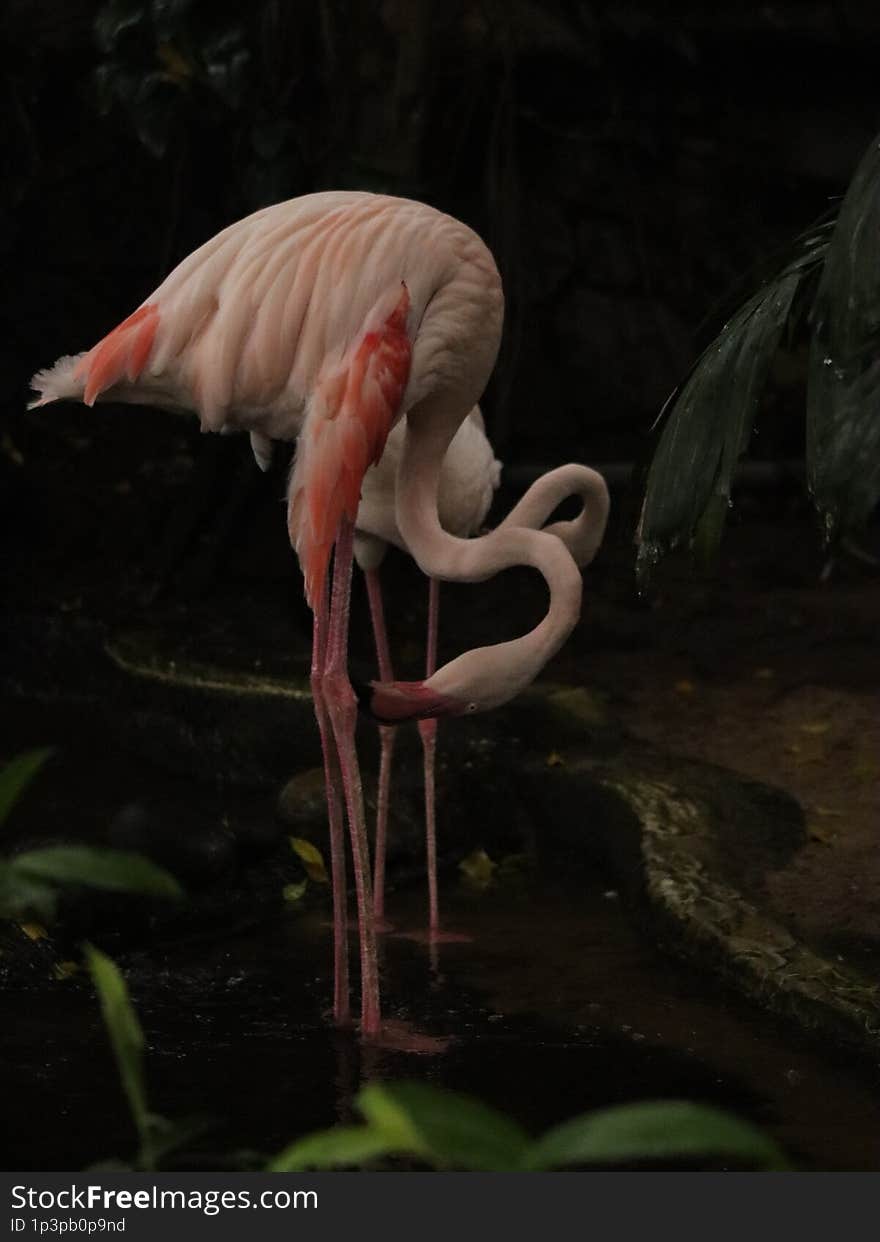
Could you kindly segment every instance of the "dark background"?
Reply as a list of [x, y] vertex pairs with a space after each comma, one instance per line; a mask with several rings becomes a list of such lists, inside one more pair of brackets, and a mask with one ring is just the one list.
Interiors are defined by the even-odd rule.
[[322, 188], [364, 187], [423, 198], [476, 226], [497, 253], [510, 300], [506, 347], [491, 414], [494, 437], [510, 459], [626, 456], [692, 358], [698, 326], [747, 270], [808, 225], [844, 189], [862, 151], [880, 125], [880, 96], [876, 88], [880, 18], [875, 4], [818, 3], [652, 4], [318, 0], [314, 1], [150, 0], [100, 5], [82, 0], [9, 0], [3, 25], [4, 126], [9, 142], [2, 235], [12, 316], [2, 342], [6, 391], [20, 393], [31, 368], [91, 344], [150, 291], [178, 260], [224, 225], [264, 204]]
[[[234, 991], [229, 1021], [194, 1042], [190, 1014], [226, 987], [238, 916], [277, 912], [282, 877], [293, 878], [277, 794], [292, 772], [307, 776], [320, 757], [310, 711], [294, 714], [284, 700], [236, 695], [233, 672], [288, 680], [307, 673], [312, 628], [285, 525], [285, 459], [260, 476], [243, 437], [200, 436], [196, 422], [135, 406], [59, 406], [26, 414], [29, 375], [64, 354], [88, 348], [140, 303], [178, 260], [229, 222], [266, 203], [329, 187], [377, 188], [420, 197], [468, 221], [496, 251], [509, 302], [502, 358], [485, 400], [488, 428], [506, 468], [497, 517], [536, 470], [574, 459], [601, 466], [650, 456], [650, 428], [669, 392], [722, 323], [738, 289], [747, 294], [792, 240], [838, 201], [880, 123], [880, 8], [874, 3], [527, 3], [522, 0], [301, 0], [114, 0], [7, 0], [0, 13], [1, 256], [6, 279], [0, 347], [0, 546], [9, 601], [0, 625], [0, 753], [53, 744], [58, 751], [12, 820], [6, 846], [81, 840], [145, 850], [202, 892], [169, 933], [185, 964], [159, 970], [136, 910], [128, 929], [128, 976], [148, 1031], [166, 1030], [157, 1107], [175, 1117], [201, 1110], [218, 1082], [232, 1088], [235, 1145], [265, 1127], [266, 1099], [277, 1101], [278, 1138], [331, 1117], [291, 1106], [288, 1013], [325, 986], [327, 975], [277, 942], [281, 984], [263, 971], [265, 923], [243, 947], [250, 1001]], [[614, 487], [610, 534], [586, 576], [584, 618], [545, 676], [595, 693], [608, 718], [584, 744], [622, 727], [670, 754], [725, 767], [788, 791], [809, 815], [809, 844], [761, 891], [782, 924], [838, 955], [857, 950], [876, 977], [879, 886], [876, 843], [879, 544], [828, 553], [795, 463], [804, 458], [805, 325], [779, 349], [749, 454], [795, 466], [737, 491], [714, 579], [706, 584], [673, 555], [641, 596], [633, 576], [638, 490]], [[860, 1081], [838, 1097], [816, 1071], [793, 1106], [789, 1047], [771, 1055], [707, 1010], [702, 976], [694, 1022], [660, 959], [643, 959], [657, 996], [608, 950], [602, 919], [566, 949], [574, 992], [595, 961], [611, 992], [675, 1015], [671, 1041], [691, 1051], [697, 1026], [717, 1102], [752, 1107], [752, 1089], [729, 1096], [730, 1075], [776, 1097], [826, 1147], [872, 1144], [877, 1124]], [[91, 997], [81, 993], [81, 1024], [60, 1022], [57, 991], [44, 989], [9, 1029], [8, 1082], [19, 1148], [46, 1152], [45, 1109], [34, 1108], [35, 1073], [49, 1109], [57, 1108], [56, 1066], [71, 1106], [51, 1138], [98, 1158], [110, 1150], [100, 1098], [110, 1072]], [[447, 879], [478, 841], [496, 858], [511, 850], [524, 811], [508, 712], [442, 726], [437, 814]], [[440, 662], [468, 647], [522, 634], [546, 609], [540, 576], [514, 569], [487, 584], [442, 587]], [[540, 1062], [526, 1038], [521, 1068], [496, 1053], [452, 1081], [508, 1107], [511, 1081], [558, 1108], [557, 1120], [576, 1105], [569, 1065], [549, 1044]], [[425, 584], [404, 556], [383, 566], [397, 675], [422, 675]], [[415, 730], [401, 740], [398, 883], [421, 893], [420, 771]], [[518, 1004], [543, 994], [555, 924], [515, 917], [508, 966]], [[578, 1075], [600, 1097], [687, 1090], [680, 1064], [660, 1061], [650, 1082], [613, 1046], [614, 1071]], [[361, 582], [355, 574], [352, 671], [365, 677], [376, 669]], [[73, 924], [117, 955], [115, 914], [83, 899]], [[526, 738], [544, 772], [559, 771], [558, 734], [539, 717]], [[276, 1053], [249, 1039], [269, 1010], [278, 1015]], [[374, 731], [364, 720], [359, 737], [368, 782], [376, 767]], [[42, 981], [51, 944], [41, 941], [24, 967]], [[302, 1059], [323, 1091], [330, 1061]], [[228, 692], [198, 691], [205, 668]], [[69, 1055], [71, 1040], [88, 1051], [86, 1073]], [[544, 846], [554, 880], [569, 867]]]
[[[265, 541], [284, 554], [281, 471], [263, 489], [244, 471], [245, 445], [207, 443], [189, 423], [138, 410], [60, 408], [26, 417], [27, 378], [59, 355], [89, 347], [143, 299], [177, 261], [221, 227], [265, 203], [327, 187], [364, 187], [420, 197], [464, 219], [485, 236], [498, 257], [509, 299], [504, 348], [486, 402], [489, 430], [511, 478], [572, 458], [597, 464], [644, 459], [650, 450], [649, 428], [667, 395], [717, 328], [737, 289], [749, 292], [780, 250], [839, 198], [880, 122], [880, 12], [870, 3], [706, 4], [311, 0], [301, 2], [208, 0], [8, 0], [1, 26], [5, 148], [1, 240], [6, 277], [6, 323], [0, 336], [6, 415], [2, 452], [5, 527], [18, 586], [56, 593], [73, 563], [106, 581], [135, 566], [168, 583], [199, 541], [218, 544], [184, 580], [182, 590], [205, 590], [237, 539], [242, 559], [258, 560]], [[757, 457], [799, 459], [803, 451], [804, 344], [795, 338], [778, 355], [752, 451]], [[634, 513], [617, 505], [616, 528], [630, 542]]]

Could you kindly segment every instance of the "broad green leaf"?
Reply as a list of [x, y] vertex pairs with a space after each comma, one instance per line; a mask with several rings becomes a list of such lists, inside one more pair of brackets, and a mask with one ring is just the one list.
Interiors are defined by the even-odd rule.
[[13, 865], [0, 859], [0, 918], [21, 919], [29, 915], [34, 914], [47, 921], [51, 921], [55, 913], [56, 893], [51, 887], [43, 882], [16, 871]]
[[88, 943], [85, 947], [86, 961], [98, 994], [104, 1021], [109, 1035], [122, 1085], [141, 1141], [140, 1163], [147, 1169], [155, 1166], [155, 1158], [151, 1143], [155, 1122], [148, 1108], [143, 1066], [144, 1036], [136, 1013], [131, 1003], [126, 984], [116, 964], [107, 956]]
[[388, 1150], [417, 1156], [434, 1165], [472, 1170], [504, 1171], [517, 1168], [529, 1142], [527, 1135], [514, 1121], [479, 1101], [466, 1096], [415, 1083], [391, 1085], [370, 1084], [359, 1093], [355, 1103], [373, 1131], [386, 1138]]
[[807, 404], [807, 468], [809, 485], [829, 535], [863, 525], [880, 498], [880, 136], [874, 140], [859, 165], [843, 201], [831, 240], [812, 315], [813, 331], [809, 365]]
[[[402, 1153], [427, 1155], [429, 1150], [419, 1130], [411, 1122], [407, 1109], [396, 1101], [394, 1087], [382, 1084], [369, 1084], [359, 1092], [354, 1103], [374, 1132], [382, 1137], [390, 1150]], [[429, 1099], [428, 1108], [434, 1102]]]
[[41, 748], [22, 753], [5, 765], [0, 772], [0, 826], [4, 823], [13, 805], [47, 759], [53, 752], [53, 748]]
[[315, 1133], [293, 1143], [275, 1156], [266, 1167], [266, 1172], [296, 1172], [308, 1169], [324, 1169], [355, 1166], [380, 1156], [390, 1154], [394, 1149], [389, 1146], [383, 1134], [368, 1126], [355, 1127], [339, 1127]]
[[734, 1160], [738, 1164], [763, 1169], [784, 1169], [788, 1166], [783, 1154], [769, 1138], [753, 1126], [714, 1108], [681, 1101], [658, 1101], [621, 1106], [578, 1117], [549, 1131], [533, 1144], [524, 1159], [523, 1168], [540, 1170], [597, 1163], [630, 1163], [642, 1160], [672, 1160], [697, 1157], [720, 1157]]
[[137, 893], [146, 895], [177, 898], [182, 896], [181, 886], [173, 876], [146, 858], [136, 853], [79, 846], [60, 846], [31, 851], [17, 856], [8, 864], [20, 875], [57, 884], [78, 884], [96, 888]]

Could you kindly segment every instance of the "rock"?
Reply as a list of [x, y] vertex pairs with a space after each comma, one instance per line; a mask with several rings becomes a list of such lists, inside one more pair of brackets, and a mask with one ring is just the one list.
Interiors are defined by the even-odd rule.
[[[286, 783], [278, 797], [277, 817], [293, 836], [300, 836], [317, 846], [329, 864], [329, 842], [323, 768], [313, 768], [296, 774]], [[409, 766], [397, 755], [392, 775], [392, 791], [387, 844], [388, 867], [411, 863], [423, 854], [422, 826], [420, 805], [413, 801]], [[365, 765], [362, 774], [365, 810], [368, 831], [372, 840], [376, 812], [376, 781], [372, 768]]]
[[531, 688], [504, 708], [504, 718], [509, 721], [530, 748], [560, 751], [570, 746], [596, 749], [608, 754], [619, 746], [623, 731], [609, 711], [603, 694], [584, 686], [570, 686], [545, 683]]
[[278, 818], [287, 829], [308, 839], [324, 841], [326, 837], [326, 800], [323, 768], [317, 767], [296, 774], [287, 781], [278, 796], [276, 811]]
[[742, 992], [798, 1024], [875, 1062], [880, 1049], [880, 991], [872, 974], [863, 972], [858, 956], [825, 953], [799, 939], [769, 911], [765, 876], [796, 856], [808, 841], [803, 813], [790, 796], [712, 765], [683, 761], [628, 740], [612, 758], [600, 758], [584, 750], [551, 767], [535, 758], [526, 766], [523, 787], [533, 815], [543, 824], [537, 841], [554, 866], [592, 856], [609, 866], [628, 897], [647, 907], [667, 949], [706, 965]]

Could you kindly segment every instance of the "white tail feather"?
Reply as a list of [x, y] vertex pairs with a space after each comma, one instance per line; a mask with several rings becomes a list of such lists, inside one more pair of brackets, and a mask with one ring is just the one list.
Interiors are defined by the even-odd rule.
[[66, 399], [82, 400], [84, 386], [83, 377], [75, 378], [74, 372], [84, 353], [71, 356], [63, 356], [51, 367], [38, 371], [30, 381], [30, 387], [40, 395], [28, 404], [28, 409], [40, 407], [55, 401]]

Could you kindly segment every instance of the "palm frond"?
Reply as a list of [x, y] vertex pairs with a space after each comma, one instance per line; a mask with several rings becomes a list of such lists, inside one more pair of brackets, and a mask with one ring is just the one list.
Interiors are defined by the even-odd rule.
[[811, 494], [830, 534], [863, 524], [880, 497], [880, 138], [867, 151], [837, 212], [829, 212], [793, 242], [778, 273], [740, 305], [662, 408], [656, 424], [663, 427], [648, 473], [638, 533], [640, 573], [644, 574], [666, 550], [686, 541], [711, 554], [720, 542], [737, 461], [747, 447], [772, 360], [784, 331], [808, 319], [811, 335], [807, 398], [807, 473]]
[[667, 403], [665, 425], [649, 470], [639, 530], [641, 565], [650, 565], [663, 551], [692, 536], [706, 516], [720, 538], [736, 465], [748, 443], [771, 363], [800, 285], [823, 254], [828, 241], [820, 234], [806, 253], [797, 254], [778, 277], [743, 304], [699, 358], [687, 379]]
[[860, 163], [842, 204], [836, 229], [831, 240], [813, 310], [807, 398], [807, 478], [814, 501], [823, 518], [828, 536], [846, 532], [864, 523], [880, 498], [880, 138], [873, 142]]

